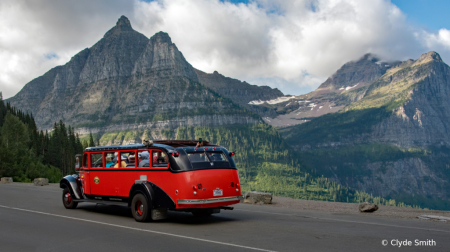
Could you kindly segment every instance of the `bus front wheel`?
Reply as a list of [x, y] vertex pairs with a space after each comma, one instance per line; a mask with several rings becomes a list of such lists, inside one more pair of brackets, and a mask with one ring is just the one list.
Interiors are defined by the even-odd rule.
[[62, 198], [64, 207], [67, 209], [75, 209], [77, 207], [78, 203], [79, 202], [75, 202], [72, 196], [68, 187], [65, 187], [63, 191]]

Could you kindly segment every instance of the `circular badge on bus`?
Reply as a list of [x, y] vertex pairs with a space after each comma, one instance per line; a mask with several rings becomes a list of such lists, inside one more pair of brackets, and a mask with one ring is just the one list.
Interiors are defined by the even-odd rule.
[[97, 184], [99, 184], [99, 178], [97, 177], [94, 178], [94, 183]]

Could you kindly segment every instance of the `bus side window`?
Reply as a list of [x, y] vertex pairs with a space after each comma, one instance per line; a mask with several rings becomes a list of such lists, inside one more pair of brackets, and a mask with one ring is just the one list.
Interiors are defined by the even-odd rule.
[[83, 168], [87, 168], [88, 167], [87, 163], [88, 165], [88, 156], [89, 155], [85, 154], [83, 156], [83, 165], [82, 163], [83, 167]]
[[91, 167], [94, 168], [98, 168], [103, 167], [103, 157], [102, 153], [91, 153]]
[[138, 167], [149, 167], [150, 165], [150, 159], [149, 161], [150, 156], [149, 151], [138, 151], [138, 158], [137, 163], [138, 161]]
[[106, 163], [105, 167], [108, 168], [113, 168], [117, 159], [117, 157], [115, 161], [115, 156], [114, 152], [106, 152], [105, 154], [104, 152], [105, 160], [105, 165]]
[[126, 152], [121, 152], [121, 167], [136, 167], [136, 161], [135, 157], [136, 152], [134, 151], [130, 151]]
[[153, 150], [155, 151], [152, 151], [152, 167], [167, 167], [168, 163], [168, 159], [165, 153], [161, 151], [157, 150]]

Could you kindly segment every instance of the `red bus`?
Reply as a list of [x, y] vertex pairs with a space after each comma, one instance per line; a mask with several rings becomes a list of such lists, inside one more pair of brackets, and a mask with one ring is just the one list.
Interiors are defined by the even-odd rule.
[[77, 208], [78, 203], [95, 203], [117, 205], [125, 205], [131, 208], [132, 214], [136, 221], [145, 221], [162, 219], [166, 218], [168, 210], [192, 212], [195, 216], [206, 216], [220, 212], [220, 209], [233, 210], [229, 206], [240, 202], [241, 198], [240, 184], [237, 170], [233, 158], [234, 152], [229, 152], [226, 148], [203, 141], [167, 140], [169, 141], [146, 141], [142, 144], [93, 147], [86, 148], [83, 155], [76, 155], [76, 169], [79, 175], [68, 175], [61, 180], [60, 186], [63, 190], [62, 198], [64, 206], [69, 209]]

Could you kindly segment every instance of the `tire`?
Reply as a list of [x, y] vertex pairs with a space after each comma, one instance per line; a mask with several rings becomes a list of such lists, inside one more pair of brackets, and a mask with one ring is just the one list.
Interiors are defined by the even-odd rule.
[[196, 210], [193, 210], [192, 213], [195, 217], [208, 217], [212, 215], [212, 210], [208, 209], [200, 209]]
[[150, 220], [151, 220], [151, 205], [143, 194], [139, 193], [138, 193], [136, 194], [135, 194], [132, 200], [131, 207], [132, 214], [134, 218], [137, 222], [146, 222]]
[[66, 209], [75, 209], [77, 206], [78, 204], [79, 203], [74, 201], [74, 198], [70, 191], [68, 187], [65, 187], [63, 191], [62, 198], [63, 204]]

